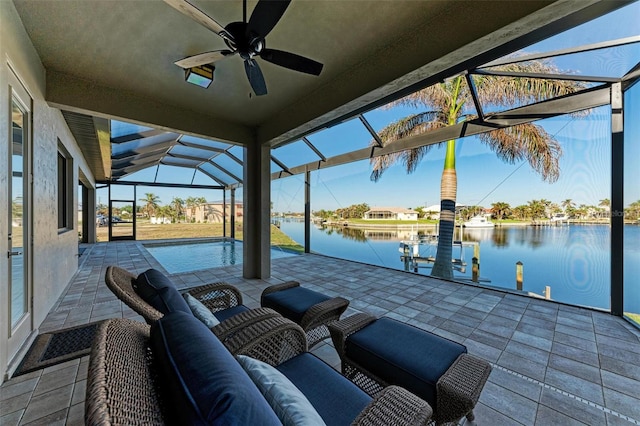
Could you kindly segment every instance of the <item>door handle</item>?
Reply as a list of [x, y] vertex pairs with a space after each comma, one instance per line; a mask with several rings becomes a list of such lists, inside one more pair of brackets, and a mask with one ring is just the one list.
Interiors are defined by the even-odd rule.
[[21, 255], [24, 253], [21, 251], [8, 251], [8, 257]]

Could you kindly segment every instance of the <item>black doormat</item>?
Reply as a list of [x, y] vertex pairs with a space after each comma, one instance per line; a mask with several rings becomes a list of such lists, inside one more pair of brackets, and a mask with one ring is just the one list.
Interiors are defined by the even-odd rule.
[[99, 321], [93, 323], [38, 335], [20, 364], [13, 376], [17, 376], [64, 362], [90, 354], [91, 345], [99, 324], [104, 321]]

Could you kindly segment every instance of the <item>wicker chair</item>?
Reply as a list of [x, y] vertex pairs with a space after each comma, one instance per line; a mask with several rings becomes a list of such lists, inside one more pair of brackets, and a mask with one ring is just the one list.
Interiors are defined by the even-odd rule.
[[[105, 281], [108, 288], [124, 303], [143, 317], [148, 324], [152, 324], [164, 315], [141, 298], [134, 289], [133, 284], [137, 277], [132, 273], [122, 268], [113, 265], [106, 268]], [[201, 302], [214, 313], [241, 306], [243, 301], [240, 291], [235, 286], [220, 282], [207, 284], [191, 288], [185, 291]], [[224, 320], [218, 325], [212, 328], [212, 332], [227, 345], [226, 340], [240, 329], [256, 322], [281, 315], [273, 310], [266, 308], [256, 308], [240, 312]]]
[[[139, 424], [152, 425], [164, 425], [166, 409], [172, 409], [171, 401], [163, 401], [158, 378], [154, 366], [153, 354], [149, 346], [150, 325], [126, 319], [110, 319], [101, 324], [94, 340], [89, 365], [85, 403], [85, 425]], [[431, 408], [426, 402], [400, 387], [392, 386], [385, 389], [364, 408], [351, 424], [356, 425], [386, 426], [391, 425], [427, 425], [432, 413]], [[231, 338], [232, 354], [254, 355], [253, 349], [259, 346], [263, 348], [270, 346], [256, 344], [257, 339], [279, 336], [277, 345], [272, 346], [274, 351], [302, 354], [306, 349], [306, 337], [298, 325], [282, 317], [273, 317], [264, 322], [256, 322]], [[289, 332], [286, 338], [282, 339], [284, 330]]]

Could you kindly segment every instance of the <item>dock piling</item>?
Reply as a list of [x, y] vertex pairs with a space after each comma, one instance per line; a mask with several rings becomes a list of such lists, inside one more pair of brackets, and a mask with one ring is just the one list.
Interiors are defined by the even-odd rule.
[[517, 290], [522, 291], [523, 287], [523, 264], [521, 261], [517, 261], [519, 262], [516, 262], [516, 286]]
[[475, 255], [472, 259], [472, 281], [474, 282], [478, 282], [479, 274], [479, 264], [478, 259]]

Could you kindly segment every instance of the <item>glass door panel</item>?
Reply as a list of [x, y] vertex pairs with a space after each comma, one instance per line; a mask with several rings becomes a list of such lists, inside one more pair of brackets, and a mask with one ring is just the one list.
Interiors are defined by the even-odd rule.
[[625, 316], [640, 326], [640, 282], [637, 278], [640, 274], [640, 170], [638, 166], [640, 162], [640, 123], [638, 119], [640, 112], [640, 82], [636, 82], [624, 93], [624, 212], [612, 212], [612, 214], [624, 214], [623, 282], [623, 290], [624, 312]]
[[135, 210], [135, 200], [111, 200], [110, 207], [109, 226], [110, 240], [135, 240], [135, 214], [133, 213]]
[[12, 104], [12, 136], [10, 165], [11, 177], [9, 221], [10, 225], [9, 234], [9, 258], [11, 279], [10, 294], [10, 307], [11, 325], [13, 329], [28, 311], [27, 303], [28, 289], [25, 275], [24, 248], [27, 247], [26, 241], [26, 235], [24, 231], [25, 193], [24, 165], [25, 161], [24, 152], [24, 139], [27, 113], [14, 98]]
[[7, 254], [8, 265], [7, 274], [3, 279], [8, 285], [8, 299], [0, 301], [6, 305], [0, 310], [9, 325], [7, 345], [7, 355], [10, 364], [33, 332], [32, 297], [33, 288], [30, 274], [32, 262], [30, 250], [31, 232], [30, 178], [31, 174], [31, 113], [30, 109], [31, 99], [14, 74], [9, 73], [9, 93], [10, 105], [8, 121], [10, 126], [9, 145], [5, 158], [5, 178], [7, 182], [7, 226], [6, 231], [8, 235]]

